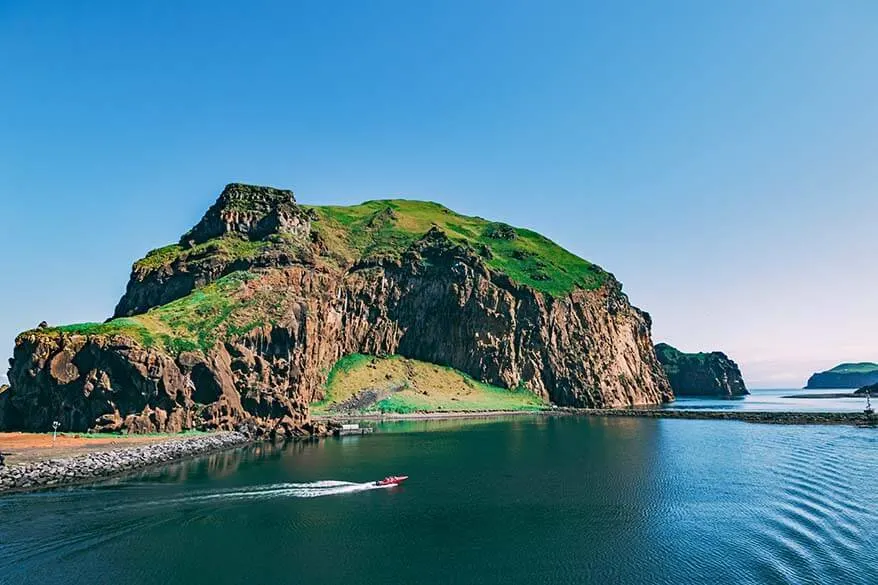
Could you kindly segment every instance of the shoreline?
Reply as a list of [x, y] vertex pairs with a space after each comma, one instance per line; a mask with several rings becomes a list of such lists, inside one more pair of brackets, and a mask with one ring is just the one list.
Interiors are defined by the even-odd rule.
[[[246, 445], [252, 442], [251, 438], [237, 432], [218, 432], [198, 436], [178, 437], [171, 436], [164, 440], [121, 447], [117, 444], [68, 457], [28, 460], [0, 468], [0, 495], [94, 483], [118, 476]], [[731, 420], [759, 424], [804, 425], [838, 425], [878, 427], [878, 416], [855, 412], [738, 411], [680, 410], [650, 408], [604, 409], [558, 407], [544, 410], [502, 410], [399, 413], [350, 413], [342, 415], [314, 415], [311, 420], [322, 422], [349, 422], [366, 421], [375, 422], [498, 418], [524, 416], [628, 417], [633, 418], [709, 420]]]
[[679, 410], [652, 408], [635, 408], [613, 409], [559, 407], [550, 409], [527, 411], [473, 411], [398, 413], [355, 413], [313, 416], [313, 420], [347, 422], [368, 421], [441, 420], [449, 419], [486, 418], [516, 416], [585, 416], [684, 419], [697, 420], [735, 420], [759, 424], [811, 425], [839, 425], [874, 426], [878, 425], [878, 415], [870, 417], [861, 412], [809, 412], [787, 411], [722, 411], [700, 410]]
[[412, 420], [434, 420], [501, 417], [506, 416], [539, 416], [553, 413], [557, 410], [487, 410], [481, 411], [477, 410], [463, 411], [434, 411], [406, 413], [347, 413], [343, 414], [339, 413], [312, 415], [312, 420], [323, 422], [336, 421], [336, 422], [375, 421]]
[[174, 463], [191, 458], [245, 445], [252, 441], [246, 436], [237, 432], [219, 432], [191, 437], [170, 437], [166, 440], [142, 445], [98, 450], [70, 457], [45, 459], [9, 465], [0, 468], [0, 496], [5, 494], [71, 486], [95, 482], [161, 465]]

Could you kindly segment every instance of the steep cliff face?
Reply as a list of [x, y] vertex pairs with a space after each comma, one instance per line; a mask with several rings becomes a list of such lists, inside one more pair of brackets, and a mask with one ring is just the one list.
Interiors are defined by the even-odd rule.
[[655, 348], [657, 356], [667, 375], [674, 393], [678, 396], [708, 396], [731, 397], [749, 394], [737, 364], [721, 352], [701, 353], [684, 353], [665, 343], [659, 343]]
[[649, 316], [631, 306], [614, 277], [532, 232], [459, 215], [437, 204], [399, 200], [370, 202], [354, 207], [303, 207], [295, 203], [292, 192], [230, 184], [201, 221], [175, 245], [156, 250], [135, 265], [124, 297], [110, 322], [33, 330], [19, 335], [9, 375], [11, 389], [0, 398], [0, 426], [43, 430], [54, 419], [73, 431], [90, 428], [170, 431], [197, 427], [230, 428], [244, 421], [266, 432], [309, 432], [308, 403], [321, 398], [326, 375], [336, 361], [347, 354], [395, 354], [452, 367], [496, 387], [526, 389], [561, 406], [618, 406], [659, 403], [673, 396], [652, 346]]
[[813, 374], [807, 382], [805, 389], [830, 389], [857, 388], [878, 383], [878, 364], [869, 362], [843, 363], [829, 370]]

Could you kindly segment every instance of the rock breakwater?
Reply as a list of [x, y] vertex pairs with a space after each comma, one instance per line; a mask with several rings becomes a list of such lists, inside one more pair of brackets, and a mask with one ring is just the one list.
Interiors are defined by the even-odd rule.
[[221, 432], [203, 436], [175, 439], [150, 445], [111, 450], [103, 450], [75, 457], [45, 460], [0, 468], [0, 492], [40, 489], [94, 481], [159, 464], [164, 464], [245, 444], [250, 440], [246, 435], [236, 432]]
[[708, 411], [653, 409], [570, 409], [564, 408], [557, 411], [582, 415], [689, 419], [722, 420], [737, 420], [754, 423], [803, 425], [808, 424], [840, 424], [870, 426], [878, 426], [878, 417], [858, 412], [803, 412], [781, 411]]

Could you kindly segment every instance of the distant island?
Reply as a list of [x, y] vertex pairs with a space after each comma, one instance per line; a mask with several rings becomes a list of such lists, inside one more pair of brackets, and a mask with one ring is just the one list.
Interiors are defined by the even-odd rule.
[[350, 206], [300, 205], [289, 190], [233, 183], [228, 185], [198, 223], [176, 243], [154, 250], [134, 264], [126, 290], [111, 319], [104, 322], [54, 326], [44, 324], [18, 335], [8, 376], [10, 387], [0, 394], [0, 429], [48, 431], [57, 420], [63, 431], [170, 433], [186, 430], [248, 429], [257, 436], [322, 434], [326, 430], [310, 418], [311, 409], [371, 411], [533, 409], [551, 405], [605, 408], [655, 404], [673, 400], [671, 388], [653, 349], [650, 315], [632, 306], [613, 275], [533, 231], [458, 213], [432, 201], [376, 200]]
[[829, 370], [813, 374], [808, 380], [805, 389], [826, 389], [859, 388], [878, 383], [878, 363], [865, 362], [857, 363], [842, 363]]
[[685, 353], [665, 343], [660, 343], [655, 346], [657, 356], [667, 375], [676, 396], [704, 396], [735, 397], [749, 394], [737, 364], [722, 352], [713, 352]]

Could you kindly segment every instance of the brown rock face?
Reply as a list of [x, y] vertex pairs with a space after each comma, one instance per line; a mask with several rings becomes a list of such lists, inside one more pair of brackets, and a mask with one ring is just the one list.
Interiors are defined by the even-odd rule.
[[[354, 269], [332, 282], [321, 282], [320, 287], [337, 300], [308, 313], [316, 321], [317, 338], [304, 336], [305, 356], [329, 356], [317, 369], [348, 353], [396, 354], [453, 367], [490, 384], [510, 388], [523, 386], [557, 404], [571, 406], [620, 406], [663, 402], [672, 396], [650, 345], [650, 317], [631, 306], [614, 279], [597, 291], [579, 291], [557, 299], [515, 284], [484, 269], [478, 257], [438, 236], [429, 234], [419, 245], [417, 254], [409, 255], [402, 263]], [[321, 378], [304, 377], [302, 388], [313, 388], [312, 398], [318, 397]], [[306, 358], [297, 369], [307, 373], [314, 368]], [[307, 351], [307, 345], [314, 343], [314, 351]]]
[[[193, 428], [232, 430], [245, 421], [255, 429], [269, 433], [277, 419], [285, 418], [301, 425], [307, 421], [307, 405], [273, 389], [265, 389], [261, 394], [263, 402], [276, 400], [275, 409], [246, 411], [241, 402], [241, 391], [257, 394], [246, 377], [241, 379], [240, 391], [231, 368], [242, 368], [240, 361], [232, 358], [224, 345], [218, 345], [207, 355], [182, 353], [176, 359], [160, 351], [144, 348], [124, 336], [24, 334], [18, 338], [10, 374], [15, 380], [14, 392], [3, 393], [2, 428], [41, 431], [51, 428], [52, 421], [60, 421], [62, 430], [79, 431], [178, 432]], [[229, 344], [233, 351], [247, 351]]]
[[125, 421], [128, 427], [144, 431], [170, 432], [178, 429], [168, 427], [167, 414], [191, 407], [191, 401], [181, 390], [184, 386], [182, 373], [169, 356], [147, 350], [123, 337], [90, 337], [29, 333], [18, 337], [10, 371], [15, 381], [5, 409], [4, 427], [38, 431], [50, 429], [52, 421], [59, 420], [64, 430], [83, 430], [97, 426], [109, 430], [120, 429]]
[[[272, 249], [245, 262], [255, 278], [235, 294], [271, 298], [273, 313], [259, 325], [240, 333], [230, 330], [209, 350], [177, 353], [142, 345], [122, 335], [87, 335], [35, 330], [19, 335], [9, 375], [12, 389], [0, 396], [0, 426], [43, 431], [57, 419], [65, 430], [126, 429], [133, 432], [176, 431], [192, 428], [233, 428], [243, 422], [262, 432], [288, 435], [321, 431], [308, 422], [308, 403], [322, 397], [322, 386], [332, 365], [347, 353], [394, 354], [453, 367], [481, 381], [508, 388], [524, 387], [561, 406], [612, 407], [661, 403], [673, 395], [653, 349], [650, 317], [631, 305], [612, 276], [600, 288], [553, 296], [519, 284], [487, 267], [482, 253], [450, 240], [439, 228], [430, 229], [399, 257], [348, 263], [324, 260], [325, 244], [310, 229], [310, 217], [293, 202], [291, 192], [258, 193], [256, 211], [235, 210], [222, 198], [241, 190], [231, 185], [202, 221], [183, 239], [189, 245], [231, 230], [256, 238], [282, 231], [304, 244], [295, 252]], [[134, 314], [162, 304], [228, 272], [228, 259], [206, 256], [204, 262], [187, 264], [185, 272], [167, 264], [133, 275], [117, 314]], [[169, 283], [170, 292], [159, 285], [158, 273]]]

